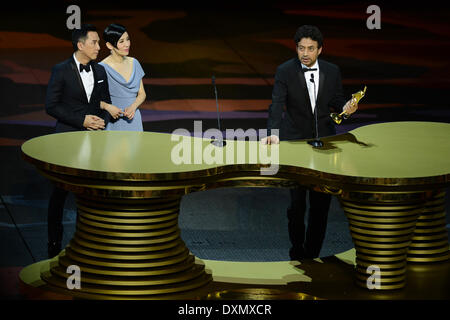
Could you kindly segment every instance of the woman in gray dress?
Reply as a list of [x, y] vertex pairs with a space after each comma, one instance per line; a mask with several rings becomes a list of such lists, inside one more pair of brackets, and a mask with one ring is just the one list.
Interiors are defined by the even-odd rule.
[[142, 80], [145, 74], [138, 60], [128, 56], [131, 43], [128, 33], [125, 27], [119, 24], [111, 24], [105, 30], [103, 36], [107, 46], [111, 53], [100, 64], [104, 66], [107, 74], [109, 88], [111, 99], [111, 104], [102, 103], [101, 107], [109, 112], [112, 118], [110, 122], [106, 126], [105, 130], [127, 131], [143, 131], [143, 127], [141, 115], [138, 107], [145, 101], [146, 95]]

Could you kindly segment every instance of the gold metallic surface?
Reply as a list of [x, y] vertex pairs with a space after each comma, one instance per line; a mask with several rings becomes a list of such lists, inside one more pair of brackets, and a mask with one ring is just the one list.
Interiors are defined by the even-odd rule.
[[[58, 186], [76, 194], [79, 214], [74, 237], [60, 259], [62, 263], [41, 276], [50, 286], [65, 291], [65, 277], [61, 272], [70, 264], [80, 265], [89, 283], [81, 292], [70, 293], [78, 297], [101, 298], [178, 296], [182, 292], [192, 290], [192, 294], [211, 280], [211, 275], [198, 268], [180, 236], [178, 221], [180, 199], [186, 193], [221, 187], [289, 187], [299, 185], [338, 196], [349, 221], [350, 231], [355, 244], [358, 283], [363, 285], [367, 275], [363, 269], [374, 264], [380, 265], [383, 290], [405, 287], [405, 279], [401, 277], [407, 262], [438, 262], [448, 259], [448, 240], [445, 227], [444, 188], [450, 184], [450, 124], [421, 122], [398, 122], [377, 124], [358, 128], [346, 134], [324, 138], [324, 149], [314, 150], [304, 141], [282, 141], [279, 145], [263, 146], [257, 141], [228, 141], [223, 151], [224, 161], [227, 151], [244, 146], [244, 160], [211, 164], [191, 162], [178, 165], [171, 158], [173, 149], [177, 144], [171, 135], [146, 132], [74, 132], [37, 137], [22, 144], [23, 158], [35, 165], [39, 171]], [[279, 155], [278, 170], [274, 175], [265, 175], [269, 166], [257, 159], [252, 162], [249, 157], [258, 147]], [[183, 137], [191, 146], [210, 147], [209, 139]], [[160, 283], [158, 288], [149, 288], [151, 283]], [[433, 136], [433, 144], [423, 132]], [[125, 148], [116, 148], [118, 143]]]
[[[302, 278], [288, 284], [282, 281], [278, 284], [270, 284], [259, 282], [255, 284], [248, 284], [246, 280], [252, 279], [252, 272], [254, 268], [267, 274], [266, 281], [273, 276], [284, 280], [293, 270], [287, 266], [292, 266], [292, 262], [286, 261], [277, 263], [271, 262], [247, 262], [242, 264], [246, 270], [230, 267], [234, 262], [216, 261], [212, 264], [205, 260], [205, 267], [220, 279], [224, 280], [223, 275], [228, 274], [244, 280], [239, 282], [213, 281], [204, 287], [200, 291], [192, 290], [163, 295], [124, 295], [90, 294], [74, 290], [73, 296], [67, 296], [64, 289], [54, 286], [50, 289], [49, 285], [43, 285], [40, 275], [40, 270], [49, 270], [51, 260], [44, 260], [23, 268], [19, 274], [21, 295], [28, 299], [117, 299], [126, 300], [157, 299], [200, 300], [219, 292], [247, 289], [267, 289], [294, 294], [301, 293], [320, 298], [339, 301], [346, 300], [370, 301], [381, 300], [394, 302], [399, 301], [435, 300], [444, 301], [448, 300], [450, 296], [448, 289], [450, 284], [450, 261], [435, 263], [408, 263], [406, 271], [406, 286], [397, 290], [370, 290], [359, 287], [354, 281], [359, 281], [363, 285], [366, 281], [357, 279], [355, 273], [355, 266], [345, 261], [350, 261], [354, 262], [356, 250], [352, 249], [333, 256], [321, 257], [320, 261], [305, 259], [295, 269], [311, 277]], [[277, 295], [273, 297], [265, 295], [270, 299], [277, 299], [281, 297]], [[231, 273], [222, 269], [235, 269]], [[195, 305], [202, 305], [201, 301], [197, 301]], [[237, 302], [244, 305], [250, 302]]]
[[[391, 271], [383, 271], [383, 275], [386, 276], [397, 276], [404, 275], [406, 271], [407, 270], [402, 268], [400, 269], [391, 269]], [[367, 272], [367, 269], [366, 269], [359, 267], [357, 269], [359, 275], [368, 273]], [[362, 279], [364, 278], [360, 276], [357, 278]], [[398, 280], [404, 280], [402, 279], [404, 278], [400, 279]], [[391, 280], [390, 282], [392, 282]]]
[[58, 287], [64, 290], [69, 294], [77, 295], [82, 297], [84, 293], [109, 295], [105, 299], [112, 298], [123, 298], [127, 296], [131, 296], [148, 295], [147, 299], [152, 299], [151, 295], [155, 295], [155, 299], [170, 299], [171, 297], [167, 294], [184, 292], [184, 291], [196, 289], [205, 285], [211, 281], [211, 276], [205, 272], [199, 277], [191, 280], [173, 284], [150, 286], [135, 286], [135, 288], [125, 288], [118, 286], [87, 284], [78, 291], [73, 292], [67, 289], [67, 285], [65, 279], [52, 275], [54, 274], [44, 273], [42, 275], [43, 280], [54, 286]]
[[123, 243], [121, 243], [121, 246], [116, 246], [108, 244], [101, 244], [94, 242], [86, 241], [79, 237], [79, 234], [73, 236], [73, 241], [78, 244], [85, 247], [96, 250], [122, 252], [141, 252], [158, 251], [174, 247], [182, 244], [180, 240], [176, 238], [176, 241], [173, 241], [159, 245], [123, 246]]
[[[402, 198], [400, 193], [391, 194], [385, 193], [378, 194], [374, 193], [370, 195], [366, 192], [361, 195], [353, 193], [355, 200], [340, 198], [341, 205], [348, 218], [351, 234], [356, 248], [356, 270], [357, 284], [362, 287], [368, 288], [367, 280], [372, 276], [367, 271], [369, 267], [377, 267], [380, 271], [379, 277], [380, 289], [385, 290], [396, 288], [402, 288], [405, 284], [406, 263], [409, 245], [412, 241], [417, 221], [423, 211], [425, 204], [422, 200], [426, 196], [426, 192], [415, 192], [405, 193]], [[394, 199], [399, 205], [395, 205]]]
[[357, 215], [362, 216], [372, 217], [379, 218], [393, 218], [394, 215], [398, 219], [409, 219], [413, 216], [417, 216], [417, 214], [420, 214], [424, 211], [421, 208], [417, 209], [416, 206], [409, 206], [399, 205], [394, 212], [392, 206], [383, 206], [381, 209], [378, 205], [366, 206], [358, 204], [359, 208], [352, 207], [352, 203], [346, 203], [348, 213]]
[[[82, 209], [90, 212], [102, 214], [108, 213], [109, 214], [115, 213], [119, 214], [139, 217], [142, 214], [148, 215], [157, 214], [159, 210], [167, 210], [178, 209], [180, 204], [181, 199], [180, 197], [170, 198], [169, 197], [163, 198], [158, 198], [144, 199], [140, 198], [134, 199], [119, 199], [111, 198], [106, 200], [93, 197], [88, 197], [85, 195], [79, 195], [77, 198], [77, 206]], [[111, 208], [111, 204], [114, 204], [114, 211], [109, 211]], [[96, 211], [96, 209], [100, 209], [102, 211]]]
[[[154, 217], [155, 220], [162, 215], [166, 216], [167, 214], [174, 213], [178, 212], [179, 207], [178, 206], [163, 210], [159, 209], [154, 210], [150, 211], [141, 211], [132, 210], [135, 208], [127, 208], [128, 211], [119, 211], [116, 206], [114, 211], [102, 210], [95, 209], [91, 208], [87, 208], [79, 204], [78, 207], [80, 212], [85, 212], [90, 213], [97, 214], [101, 217], [104, 216], [108, 217], [129, 218]], [[134, 220], [137, 221], [139, 220]]]
[[445, 195], [445, 190], [437, 190], [431, 197], [427, 199], [424, 210], [417, 223], [410, 249], [408, 252], [408, 261], [413, 262], [436, 262], [443, 261], [449, 258], [449, 252], [448, 233], [446, 228]]
[[[397, 274], [391, 275], [384, 272], [382, 277], [380, 279], [381, 285], [395, 283], [399, 285], [399, 284], [405, 280], [405, 271], [401, 274]], [[367, 281], [369, 277], [369, 275], [367, 275], [361, 272], [358, 272], [356, 276], [359, 280]]]
[[415, 234], [413, 240], [417, 243], [423, 242], [425, 240], [429, 241], [434, 240], [448, 239], [448, 238], [447, 234], [443, 233], [440, 233], [436, 234], [432, 234], [434, 235], [427, 234], [421, 235]]
[[[406, 261], [397, 262], [393, 263], [389, 262], [379, 262], [375, 264], [374, 263], [373, 261], [366, 261], [362, 259], [358, 256], [356, 260], [357, 265], [357, 269], [363, 270], [363, 272], [366, 272], [368, 267], [376, 265], [378, 267], [382, 270], [387, 271], [394, 269], [401, 269], [406, 267], [407, 263]], [[366, 267], [364, 268], [361, 267]]]
[[[150, 182], [163, 184], [169, 181], [188, 187], [202, 186], [199, 180], [215, 180], [222, 175], [238, 175], [241, 171], [254, 172], [259, 175], [262, 164], [249, 162], [249, 154], [260, 147], [259, 141], [247, 141], [244, 145], [245, 154], [244, 161], [234, 161], [229, 165], [225, 158], [222, 164], [191, 163], [178, 165], [171, 160], [172, 149], [179, 143], [171, 140], [171, 135], [146, 132], [141, 133], [105, 131], [101, 132], [73, 132], [43, 136], [32, 139], [21, 145], [24, 158], [34, 164], [43, 172], [62, 184], [69, 179], [73, 182], [65, 187], [84, 193], [87, 187], [86, 180], [91, 182], [92, 192], [104, 196], [116, 194], [143, 196], [151, 195]], [[394, 189], [417, 188], [421, 186], [422, 190], [432, 190], [439, 186], [443, 187], [448, 183], [449, 175], [450, 143], [448, 139], [450, 124], [423, 122], [396, 122], [371, 125], [358, 128], [346, 134], [323, 138], [326, 148], [320, 151], [312, 150], [306, 141], [283, 141], [277, 146], [266, 146], [267, 149], [279, 150], [279, 174], [291, 174], [320, 180], [330, 188], [336, 189], [349, 190], [350, 184], [356, 184], [358, 191], [362, 191], [363, 187], [378, 186]], [[198, 143], [203, 149], [210, 145], [209, 140], [190, 137], [185, 137], [191, 146]], [[171, 190], [173, 195], [179, 194], [174, 183], [164, 188], [152, 190], [155, 196]], [[130, 146], [127, 152], [114, 148], [104, 148], [108, 145], [117, 145], [117, 140]], [[237, 150], [238, 141], [228, 141], [223, 153], [224, 158], [228, 149]], [[421, 132], [427, 132], [433, 135], [434, 143], [429, 143]], [[396, 163], [409, 164], [400, 166], [392, 166], [392, 158], [396, 158]], [[106, 152], [91, 152], [97, 146]], [[158, 150], [158, 157], [151, 156], [152, 150]], [[53, 150], [60, 150], [56, 155]]]
[[404, 248], [408, 248], [411, 244], [411, 241], [400, 242], [394, 243], [391, 242], [387, 243], [372, 242], [362, 241], [356, 239], [352, 239], [355, 246], [363, 247], [368, 248], [390, 249]]
[[[149, 276], [154, 275], [161, 275], [180, 272], [184, 270], [189, 269], [194, 262], [195, 258], [193, 255], [189, 255], [182, 263], [174, 264], [167, 266], [148, 268], [125, 268], [101, 266], [96, 266], [78, 262], [78, 266], [84, 271], [90, 274], [107, 275], [127, 277]], [[65, 254], [61, 254], [59, 257], [59, 265], [66, 268], [70, 266], [73, 261], [67, 258]]]
[[442, 207], [437, 211], [438, 213], [429, 212], [425, 212], [425, 210], [419, 218], [419, 222], [424, 221], [434, 220], [436, 219], [445, 218], [446, 216], [445, 209], [446, 208]]
[[447, 251], [447, 253], [442, 253], [434, 255], [431, 254], [423, 255], [416, 256], [412, 255], [408, 256], [408, 262], [417, 263], [422, 263], [439, 262], [446, 261], [450, 259], [450, 251]]
[[121, 224], [153, 224], [167, 221], [174, 220], [178, 218], [178, 212], [169, 215], [159, 216], [156, 218], [139, 219], [135, 218], [133, 219], [117, 218], [119, 219], [114, 218], [110, 218], [106, 216], [101, 216], [93, 215], [86, 213], [79, 208], [78, 212], [81, 217], [84, 217], [89, 220], [101, 221], [101, 222]]
[[433, 220], [429, 220], [419, 219], [416, 225], [417, 228], [420, 229], [424, 230], [424, 229], [428, 230], [428, 227], [442, 226], [445, 228], [446, 223], [445, 220], [443, 222], [441, 218]]
[[381, 256], [390, 255], [403, 255], [407, 253], [408, 249], [409, 248], [392, 249], [388, 249], [376, 247], [373, 247], [374, 249], [362, 247], [363, 246], [355, 246], [356, 249], [359, 254], [360, 252], [359, 256], [361, 257], [361, 252], [363, 254], [378, 255], [383, 255]]
[[107, 229], [97, 228], [93, 228], [84, 224], [81, 221], [77, 222], [77, 226], [80, 230], [98, 235], [110, 236], [113, 237], [134, 238], [138, 238], [155, 237], [172, 233], [179, 229], [176, 225], [166, 229], [156, 229], [159, 231], [141, 232], [123, 232], [107, 231]]
[[347, 218], [355, 221], [359, 221], [367, 223], [398, 223], [416, 221], [417, 219], [417, 215], [410, 215], [402, 217], [398, 217], [392, 218], [391, 215], [387, 217], [377, 216], [376, 214], [370, 215], [372, 216], [358, 215], [352, 214], [353, 210], [348, 209], [347, 214]]
[[211, 300], [323, 300], [323, 299], [310, 295], [304, 293], [292, 292], [277, 289], [259, 288], [244, 288], [240, 289], [225, 290], [208, 294], [206, 299]]
[[79, 254], [71, 249], [70, 247], [66, 247], [66, 256], [75, 262], [79, 262], [91, 265], [96, 266], [130, 269], [151, 268], [165, 267], [180, 263], [187, 260], [190, 252], [186, 249], [182, 254], [168, 258], [164, 259], [154, 260], [141, 261], [137, 262], [131, 261], [127, 262], [122, 260], [110, 260], [93, 257], [86, 256]]
[[447, 238], [443, 238], [443, 239], [439, 241], [425, 242], [415, 242], [413, 241], [410, 246], [410, 249], [425, 248], [437, 247], [446, 246], [448, 245], [448, 241]]
[[137, 245], [160, 245], [161, 243], [165, 243], [174, 240], [178, 239], [180, 235], [180, 230], [177, 228], [175, 228], [174, 231], [163, 236], [147, 238], [127, 239], [121, 238], [103, 237], [99, 237], [92, 234], [86, 233], [81, 230], [78, 230], [77, 235], [78, 236], [85, 239], [97, 242], [110, 244], [113, 245], [126, 245], [130, 246]]
[[411, 238], [408, 233], [406, 236], [386, 237], [374, 237], [370, 235], [364, 235], [364, 231], [362, 230], [363, 234], [355, 233], [356, 232], [351, 232], [353, 239], [367, 241], [377, 243], [395, 243], [407, 241], [411, 242]]
[[[104, 223], [100, 223], [93, 221], [89, 219], [85, 219], [83, 215], [79, 215], [79, 223], [93, 227], [106, 229], [113, 230], [133, 231], [134, 230], [138, 231], [141, 230], [145, 230], [162, 229], [171, 227], [178, 224], [177, 215], [175, 215], [175, 219], [173, 219], [173, 215], [171, 221], [160, 223], [138, 224], [128, 225], [116, 224]], [[100, 220], [101, 218], [95, 219]]]
[[[404, 283], [402, 282], [398, 283], [392, 284], [385, 284], [385, 283], [378, 289], [376, 290], [393, 290], [400, 289], [404, 287]], [[366, 288], [367, 287], [366, 280], [362, 280], [364, 281], [357, 281], [356, 284], [361, 287], [364, 288]]]
[[[73, 239], [51, 267], [49, 272], [43, 272], [40, 277], [50, 286], [74, 296], [106, 299], [133, 296], [162, 299], [170, 298], [171, 294], [202, 288], [213, 279], [206, 271], [204, 265], [196, 263], [180, 236], [177, 219], [179, 208], [173, 208], [174, 203], [179, 204], [179, 200], [167, 202], [162, 206], [171, 206], [171, 210], [161, 210], [161, 199], [155, 199], [155, 203], [148, 199], [141, 202], [137, 201], [120, 203], [116, 198], [114, 202], [103, 199], [97, 201], [86, 199], [78, 199], [78, 205], [83, 203], [79, 209], [78, 222]], [[72, 275], [66, 272], [67, 267], [73, 265], [80, 266], [82, 289], [67, 290], [67, 280]], [[135, 216], [139, 213], [138, 218], [112, 218], [107, 214], [119, 210], [121, 216], [126, 217], [128, 212]], [[117, 229], [122, 232], [104, 232]]]
[[[350, 200], [347, 205], [350, 207], [358, 209], [366, 209], [378, 211], [382, 214], [384, 210], [388, 210], [387, 215], [390, 211], [394, 210], [398, 212], [402, 212], [402, 210], [417, 210], [416, 203], [422, 203], [427, 199], [427, 195], [425, 191], [418, 189], [420, 190], [406, 191], [376, 192], [372, 191], [355, 191], [343, 192], [340, 198], [343, 201]], [[382, 209], [379, 208], [378, 203], [383, 205]], [[370, 212], [366, 213], [370, 215]], [[407, 215], [409, 212], [405, 212]]]
[[415, 234], [418, 235], [429, 234], [433, 234], [446, 232], [445, 224], [442, 224], [436, 227], [435, 226], [427, 228], [422, 228], [417, 226], [415, 230]]
[[375, 255], [373, 254], [366, 254], [359, 252], [358, 253], [358, 248], [354, 248], [357, 250], [357, 258], [367, 261], [371, 261], [375, 263], [372, 264], [375, 265], [378, 263], [385, 263], [390, 264], [394, 263], [398, 261], [402, 261], [407, 258], [406, 257], [406, 251], [404, 254], [396, 255], [390, 255], [389, 251], [388, 253], [384, 255], [380, 254]]
[[405, 236], [413, 233], [415, 228], [404, 229], [391, 231], [380, 230], [366, 229], [362, 228], [354, 227], [352, 223], [350, 221], [350, 231], [353, 232], [366, 235], [381, 236]]
[[443, 245], [439, 248], [423, 248], [422, 250], [420, 249], [411, 248], [408, 250], [408, 254], [411, 256], [424, 255], [429, 255], [440, 254], [440, 253], [444, 254], [448, 254], [449, 247], [448, 243], [445, 245]]
[[[413, 221], [411, 222], [410, 220], [404, 221], [400, 221], [399, 223], [395, 224], [388, 224], [383, 221], [372, 221], [372, 223], [360, 222], [356, 220], [352, 219], [349, 218], [349, 222], [351, 220], [352, 227], [353, 226], [371, 228], [385, 231], [383, 230], [398, 229], [402, 229], [409, 228], [406, 230], [409, 230], [416, 225], [416, 222], [417, 218]], [[395, 231], [396, 233], [394, 234], [401, 234], [396, 232], [398, 232], [399, 231]], [[353, 218], [355, 217], [354, 215]]]
[[176, 256], [183, 253], [185, 249], [184, 243], [175, 247], [159, 251], [154, 252], [152, 251], [145, 254], [141, 252], [134, 253], [114, 252], [115, 253], [108, 252], [104, 252], [96, 250], [89, 248], [85, 248], [78, 245], [75, 241], [71, 241], [69, 245], [73, 251], [86, 256], [90, 256], [98, 258], [116, 260], [130, 260], [134, 261], [139, 260], [154, 260], [161, 259], [169, 257]]
[[[126, 287], [145, 286], [157, 286], [162, 285], [175, 284], [191, 280], [201, 276], [204, 272], [204, 266], [197, 265], [193, 265], [189, 270], [185, 270], [181, 273], [169, 274], [164, 275], [138, 276], [133, 277], [129, 275], [125, 277], [121, 276], [101, 275], [97, 274], [91, 275], [85, 269], [81, 274], [81, 283], [86, 284], [92, 284], [108, 286], [122, 286]], [[66, 268], [59, 267], [51, 268], [51, 273], [57, 277], [67, 280], [71, 275], [66, 272]]]
[[326, 185], [320, 185], [319, 188], [321, 192], [337, 196], [341, 194], [342, 193], [342, 189], [336, 188], [337, 189], [328, 186]]

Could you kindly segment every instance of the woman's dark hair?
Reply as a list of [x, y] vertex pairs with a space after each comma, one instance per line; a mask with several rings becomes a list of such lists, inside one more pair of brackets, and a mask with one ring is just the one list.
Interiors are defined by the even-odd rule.
[[127, 31], [125, 27], [122, 25], [113, 23], [106, 27], [103, 34], [103, 38], [105, 42], [108, 42], [112, 45], [117, 48], [117, 44], [121, 36]]
[[296, 32], [294, 38], [294, 40], [297, 47], [299, 40], [300, 42], [302, 38], [310, 38], [313, 40], [318, 42], [318, 48], [321, 48], [323, 44], [323, 36], [319, 29], [315, 26], [309, 25], [304, 25], [300, 27], [299, 27]]
[[72, 33], [72, 43], [74, 52], [78, 51], [78, 48], [77, 43], [80, 41], [84, 42], [86, 40], [88, 32], [93, 31], [97, 31], [95, 26], [91, 24], [85, 24], [81, 25], [80, 29], [74, 29]]

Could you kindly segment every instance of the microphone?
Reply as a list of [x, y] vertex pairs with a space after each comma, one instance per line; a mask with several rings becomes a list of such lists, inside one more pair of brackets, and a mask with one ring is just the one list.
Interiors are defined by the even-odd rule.
[[[222, 134], [220, 123], [220, 117], [218, 103], [218, 97], [216, 85], [215, 81], [215, 77], [213, 74], [212, 79], [212, 84], [214, 87], [215, 96], [216, 102], [217, 120], [218, 124], [218, 129], [221, 133]], [[213, 145], [218, 147], [222, 147], [226, 145], [226, 141], [223, 140], [223, 136], [222, 138], [216, 139], [210, 142], [213, 144]]]
[[310, 82], [312, 82], [314, 86], [313, 97], [315, 106], [314, 110], [315, 130], [315, 136], [314, 140], [307, 141], [309, 142], [307, 143], [311, 145], [315, 148], [319, 148], [323, 147], [323, 142], [319, 139], [318, 128], [318, 107], [316, 104], [316, 85], [314, 79], [314, 75], [312, 72], [311, 75]]

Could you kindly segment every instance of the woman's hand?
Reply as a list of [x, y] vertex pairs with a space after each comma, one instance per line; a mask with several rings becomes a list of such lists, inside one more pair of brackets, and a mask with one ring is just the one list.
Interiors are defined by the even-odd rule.
[[136, 108], [132, 106], [130, 106], [126, 108], [125, 109], [123, 114], [130, 120], [132, 120], [135, 114], [136, 110]]
[[105, 104], [103, 108], [109, 112], [113, 119], [117, 119], [125, 113], [119, 108], [111, 104]]

